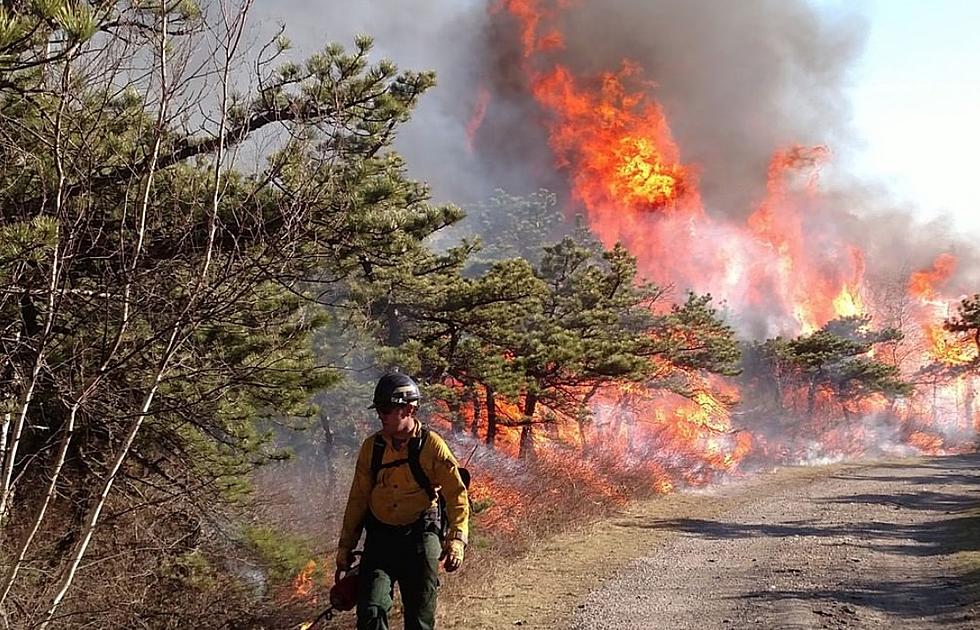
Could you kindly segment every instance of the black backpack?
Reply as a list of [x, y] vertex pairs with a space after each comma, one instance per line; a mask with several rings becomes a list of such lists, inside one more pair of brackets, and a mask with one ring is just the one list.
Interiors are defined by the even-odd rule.
[[[380, 432], [374, 438], [371, 464], [372, 483], [377, 483], [377, 476], [381, 469], [396, 467], [407, 463], [416, 482], [428, 495], [431, 500], [438, 499], [438, 535], [443, 541], [448, 533], [448, 518], [445, 499], [443, 495], [435, 490], [420, 464], [420, 454], [429, 434], [429, 430], [423, 427], [420, 432], [419, 436], [410, 438], [408, 444], [408, 458], [397, 460], [382, 465], [386, 444]], [[469, 488], [471, 478], [468, 469], [459, 466], [458, 470], [465, 488]]]

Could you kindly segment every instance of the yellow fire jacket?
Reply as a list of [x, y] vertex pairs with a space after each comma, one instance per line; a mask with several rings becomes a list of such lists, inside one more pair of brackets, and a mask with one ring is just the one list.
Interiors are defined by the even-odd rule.
[[[425, 490], [415, 480], [408, 464], [380, 469], [376, 483], [372, 480], [371, 463], [375, 433], [364, 441], [359, 451], [353, 480], [347, 503], [338, 548], [353, 551], [360, 537], [368, 510], [382, 523], [398, 526], [412, 524], [439, 500], [431, 500]], [[442, 437], [430, 430], [419, 455], [419, 463], [434, 489], [441, 492], [445, 499], [449, 527], [448, 538], [461, 540], [466, 543], [468, 536], [469, 505], [467, 492], [458, 471], [458, 463]], [[408, 445], [407, 441], [397, 451], [389, 438], [385, 437], [386, 446], [381, 465], [408, 458]], [[421, 431], [421, 424], [417, 423], [413, 436], [418, 436]]]

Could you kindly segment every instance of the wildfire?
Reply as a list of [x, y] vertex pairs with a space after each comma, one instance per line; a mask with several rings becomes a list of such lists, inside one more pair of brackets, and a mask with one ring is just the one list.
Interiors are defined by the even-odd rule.
[[[832, 211], [830, 197], [821, 190], [821, 172], [832, 156], [827, 146], [788, 145], [776, 150], [760, 178], [767, 190], [740, 219], [720, 218], [714, 208], [705, 209], [699, 189], [700, 166], [683, 159], [665, 111], [655, 99], [656, 88], [636, 61], [624, 57], [618, 68], [588, 74], [575, 72], [574, 54], [565, 54], [566, 38], [559, 29], [559, 12], [574, 8], [569, 0], [498, 0], [493, 8], [516, 22], [526, 86], [543, 113], [555, 165], [567, 177], [572, 200], [583, 208], [592, 231], [606, 246], [620, 241], [636, 257], [639, 274], [657, 283], [713, 294], [735, 312], [765, 313], [766, 334], [786, 338], [814, 332], [835, 318], [873, 315], [873, 330], [895, 324], [884, 320], [876, 291], [865, 280], [865, 251], [833, 224], [842, 216]], [[683, 397], [628, 385], [600, 393], [594, 400], [595, 419], [587, 426], [566, 422], [534, 433], [541, 451], [576, 473], [583, 486], [607, 500], [616, 500], [615, 470], [600, 471], [549, 451], [549, 446], [575, 447], [583, 451], [596, 442], [611, 450], [614, 461], [629, 461], [643, 468], [651, 486], [665, 492], [683, 484], [705, 483], [718, 474], [732, 474], [751, 453], [806, 459], [802, 443], [820, 443], [814, 452], [857, 455], [878, 441], [875, 432], [854, 419], [913, 414], [914, 404], [880, 396], [840, 397], [827, 387], [780, 392], [787, 414], [807, 415], [806, 426], [795, 435], [758, 435], [732, 427], [731, 403], [741, 396], [721, 380], [693, 384]], [[926, 341], [902, 357], [881, 347], [866, 356], [899, 365], [907, 377], [932, 360], [959, 366], [975, 359], [976, 349], [942, 329], [951, 304], [939, 291], [955, 270], [956, 257], [943, 253], [930, 268], [911, 274], [906, 288], [918, 326], [905, 326], [901, 332]], [[931, 453], [937, 448], [927, 422], [904, 441]], [[959, 403], [973, 396], [966, 380], [935, 385]], [[498, 416], [515, 420], [523, 418], [520, 402], [498, 401]], [[499, 441], [504, 452], [516, 453], [519, 430], [503, 427]], [[468, 133], [478, 126], [489, 98], [480, 93]], [[686, 463], [675, 467], [657, 458], [672, 458]], [[674, 378], [667, 364], [658, 378]], [[508, 496], [506, 486], [491, 488]]]
[[317, 567], [315, 560], [310, 560], [298, 574], [293, 579], [291, 583], [291, 596], [295, 599], [309, 599], [313, 592], [315, 587], [315, 582], [313, 577]]
[[855, 292], [853, 293], [845, 284], [840, 293], [833, 301], [834, 310], [837, 315], [843, 317], [855, 316], [863, 313], [863, 305], [859, 295]]
[[[723, 287], [722, 298], [754, 305], [778, 303], [801, 332], [811, 332], [837, 315], [857, 315], [865, 309], [860, 297], [864, 269], [862, 252], [850, 243], [809, 237], [804, 216], [805, 205], [818, 194], [819, 170], [830, 154], [826, 147], [792, 146], [773, 155], [767, 174], [767, 196], [743, 226], [722, 225], [704, 212], [697, 186], [696, 167], [683, 163], [662, 109], [649, 95], [653, 84], [645, 80], [639, 64], [625, 58], [618, 70], [583, 79], [553, 58], [563, 45], [561, 36], [553, 36], [556, 11], [564, 4], [512, 0], [502, 4], [519, 23], [526, 72], [533, 97], [549, 116], [548, 133], [557, 166], [568, 173], [573, 196], [585, 206], [591, 228], [606, 245], [621, 240], [637, 258], [640, 271], [656, 281], [690, 286]], [[710, 469], [731, 472], [752, 448], [751, 435], [732, 437], [727, 409], [704, 386], [689, 401], [632, 402], [638, 416], [650, 420], [657, 443], [709, 464]], [[839, 250], [851, 253], [842, 264], [834, 257]]]
[[937, 295], [936, 286], [943, 283], [949, 279], [956, 267], [957, 259], [951, 254], [945, 253], [938, 256], [934, 262], [932, 268], [916, 272], [911, 275], [908, 284], [909, 294], [927, 301], [936, 299]]
[[617, 212], [626, 207], [642, 210], [669, 210], [684, 194], [693, 191], [691, 168], [680, 165], [678, 152], [659, 106], [648, 100], [644, 94], [627, 90], [624, 82], [636, 78], [640, 71], [638, 65], [626, 60], [619, 72], [602, 74], [597, 91], [590, 91], [587, 86], [576, 81], [568, 69], [560, 65], [534, 78], [532, 90], [538, 102], [555, 116], [549, 132], [550, 143], [561, 165], [573, 173], [573, 192], [594, 212]]
[[[827, 229], [819, 174], [832, 155], [826, 146], [788, 145], [774, 152], [766, 169], [757, 173], [766, 190], [739, 219], [718, 219], [702, 205], [698, 165], [684, 161], [663, 108], [653, 97], [655, 86], [636, 62], [624, 58], [617, 69], [582, 77], [559, 59], [566, 40], [556, 25], [559, 12], [573, 0], [496, 0], [492, 12], [508, 14], [517, 22], [525, 82], [546, 118], [548, 140], [557, 168], [568, 177], [571, 197], [584, 208], [592, 231], [607, 245], [620, 241], [636, 256], [640, 273], [648, 279], [686, 289], [709, 290], [736, 311], [766, 311], [783, 339], [814, 332], [835, 318], [878, 313], [874, 287], [866, 285], [864, 252], [835, 229]], [[501, 466], [475, 474], [469, 493], [475, 503], [487, 503], [480, 513], [481, 527], [510, 537], [541, 513], [560, 523], [568, 506], [620, 507], [628, 500], [630, 485], [639, 483], [661, 494], [734, 474], [752, 456], [801, 461], [862, 454], [882, 439], [881, 418], [888, 418], [897, 442], [931, 455], [952, 452], [944, 435], [976, 431], [980, 417], [974, 411], [974, 379], [949, 368], [977, 360], [977, 345], [943, 329], [953, 302], [942, 292], [956, 268], [957, 259], [949, 253], [939, 255], [930, 267], [911, 274], [904, 289], [914, 323], [900, 332], [918, 335], [908, 358], [889, 357], [908, 374], [930, 365], [932, 407], [915, 397], [872, 395], [851, 399], [835, 394], [830, 385], [791, 386], [774, 377], [778, 412], [801, 420], [797, 426], [777, 417], [778, 429], [764, 432], [733, 426], [732, 409], [741, 394], [722, 379], [698, 379], [663, 360], [658, 380], [683, 383], [674, 393], [633, 383], [601, 390], [592, 399], [592, 417], [576, 422], [538, 401], [534, 419], [535, 457], [525, 466]], [[515, 458], [520, 450], [526, 400], [498, 397], [493, 410], [498, 423], [494, 457]], [[488, 88], [480, 86], [465, 131], [470, 152], [492, 99]], [[292, 597], [306, 600], [314, 595], [316, 563], [311, 560], [292, 581]], [[480, 417], [464, 410], [462, 420], [475, 426], [471, 435], [480, 439]], [[550, 417], [562, 422], [539, 422]]]

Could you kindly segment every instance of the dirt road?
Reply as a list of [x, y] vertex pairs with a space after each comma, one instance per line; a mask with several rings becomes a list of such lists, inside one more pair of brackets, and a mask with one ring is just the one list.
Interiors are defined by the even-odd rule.
[[562, 536], [497, 578], [492, 588], [477, 595], [460, 611], [444, 614], [445, 626], [460, 628], [695, 629], [730, 628], [920, 628], [980, 629], [975, 585], [966, 584], [963, 555], [978, 548], [976, 508], [980, 503], [980, 456], [966, 456], [786, 469], [698, 493], [670, 496], [635, 506], [622, 515], [584, 531]]

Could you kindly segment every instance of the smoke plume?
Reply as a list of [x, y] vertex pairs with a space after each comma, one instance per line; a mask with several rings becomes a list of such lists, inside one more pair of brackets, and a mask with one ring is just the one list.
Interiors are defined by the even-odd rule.
[[[910, 208], [896, 208], [886, 191], [848, 178], [844, 170], [861, 139], [852, 125], [848, 91], [852, 72], [862, 52], [870, 24], [858, 10], [826, 9], [801, 0], [757, 0], [726, 4], [707, 0], [612, 0], [605, 2], [572, 1], [553, 13], [563, 34], [563, 47], [548, 54], [583, 77], [617, 70], [626, 59], [639, 65], [652, 97], [662, 106], [684, 163], [694, 167], [707, 214], [743, 221], [765, 197], [767, 168], [774, 153], [791, 145], [828, 146], [832, 155], [821, 176], [826, 192], [818, 207], [809, 208], [813, 230], [837, 230], [867, 249], [870, 275], [886, 275], [896, 268], [926, 268], [941, 250], [969, 254], [939, 222], [918, 226]], [[269, 34], [282, 21], [299, 57], [310, 54], [330, 40], [349, 44], [358, 33], [373, 35], [379, 57], [389, 57], [404, 68], [436, 70], [438, 83], [400, 136], [398, 144], [414, 176], [430, 183], [436, 200], [469, 204], [485, 198], [498, 187], [519, 194], [545, 187], [564, 194], [568, 174], [555, 165], [543, 123], [547, 116], [529, 94], [518, 25], [497, 0], [427, 0], [409, 3], [381, 0], [353, 3], [323, 3], [312, 15], [308, 3], [286, 0], [271, 6], [256, 6], [260, 34]], [[975, 260], [962, 259], [948, 285], [951, 292], [968, 292], [977, 279]]]

